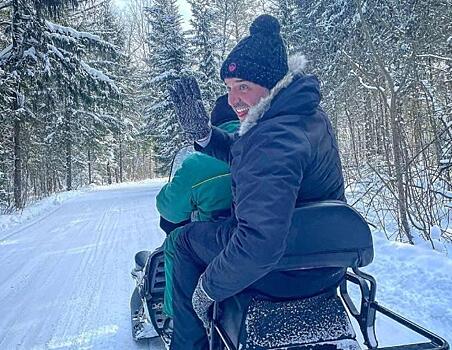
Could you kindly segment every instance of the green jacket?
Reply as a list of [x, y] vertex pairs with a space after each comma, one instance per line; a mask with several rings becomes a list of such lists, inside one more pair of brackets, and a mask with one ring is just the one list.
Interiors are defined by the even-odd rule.
[[[156, 205], [161, 217], [173, 223], [180, 223], [190, 218], [200, 221], [211, 221], [214, 212], [229, 209], [232, 201], [231, 186], [231, 177], [229, 167], [227, 163], [201, 153], [195, 152], [186, 158], [179, 169], [175, 173], [172, 180], [161, 189], [156, 199]], [[176, 240], [181, 231], [181, 227], [173, 230], [164, 243], [165, 268], [164, 314], [173, 317], [173, 298], [172, 294], [173, 282], [172, 274]], [[239, 120], [221, 124], [220, 128], [231, 133], [237, 130], [239, 126]]]
[[[194, 212], [194, 220], [199, 221], [207, 221], [212, 219], [212, 213], [230, 208], [232, 199], [231, 190], [231, 178], [228, 164], [217, 159], [198, 152], [195, 152], [187, 157], [183, 162], [181, 166], [175, 173], [172, 180], [161, 189], [156, 199], [156, 206], [161, 216], [165, 219], [173, 223], [177, 223], [188, 220]], [[223, 130], [232, 133], [238, 129], [239, 125], [239, 121], [231, 121], [218, 126]]]

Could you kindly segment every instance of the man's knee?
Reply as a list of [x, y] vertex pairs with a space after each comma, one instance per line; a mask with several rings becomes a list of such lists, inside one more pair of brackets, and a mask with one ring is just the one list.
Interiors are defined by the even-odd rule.
[[192, 231], [192, 227], [193, 227], [195, 223], [191, 223], [178, 230], [176, 235], [172, 238], [171, 245], [174, 252], [175, 253], [183, 253], [190, 252], [191, 250], [190, 242], [189, 237]]
[[218, 246], [215, 234], [219, 224], [210, 222], [195, 222], [185, 226], [180, 231], [174, 242], [174, 254], [177, 259], [182, 259], [187, 260], [188, 257], [197, 264], [206, 265], [222, 250]]

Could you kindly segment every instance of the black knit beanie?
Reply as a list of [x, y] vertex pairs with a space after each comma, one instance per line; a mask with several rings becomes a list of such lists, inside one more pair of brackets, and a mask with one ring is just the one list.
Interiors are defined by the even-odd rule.
[[211, 124], [214, 126], [218, 126], [224, 123], [231, 121], [238, 120], [237, 114], [233, 110], [228, 103], [228, 94], [220, 96], [216, 101], [215, 105], [211, 113]]
[[288, 70], [287, 55], [285, 46], [280, 34], [280, 25], [278, 21], [275, 17], [268, 15], [261, 15], [254, 20], [250, 27], [250, 35], [240, 41], [230, 53], [224, 62], [221, 68], [220, 76], [223, 81], [226, 78], [238, 78], [253, 82], [269, 89], [273, 88], [279, 80], [280, 80], [287, 74]]

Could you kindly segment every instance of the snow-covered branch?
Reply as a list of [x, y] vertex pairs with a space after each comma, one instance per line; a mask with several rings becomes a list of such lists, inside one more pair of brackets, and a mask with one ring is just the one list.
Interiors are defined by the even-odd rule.
[[71, 39], [82, 40], [84, 39], [97, 44], [101, 46], [106, 47], [115, 51], [120, 51], [119, 47], [108, 42], [103, 39], [97, 35], [90, 33], [86, 32], [78, 31], [73, 28], [64, 26], [50, 22], [51, 21], [46, 21], [46, 26], [50, 33], [56, 34], [63, 36], [62, 38], [66, 37], [65, 40], [71, 41]]
[[431, 54], [422, 54], [420, 55], [416, 55], [416, 57], [425, 58], [432, 58], [447, 61], [452, 62], [452, 58], [448, 57], [442, 56]]
[[371, 90], [379, 91], [379, 88], [375, 86], [370, 85], [364, 82], [363, 78], [353, 70], [352, 69], [352, 74], [356, 76], [358, 79], [361, 85], [365, 88]]
[[99, 70], [96, 69], [90, 66], [85, 62], [81, 60], [81, 65], [86, 72], [95, 80], [101, 81], [106, 83], [110, 85], [118, 94], [119, 90], [114, 81], [109, 77]]
[[2, 62], [8, 60], [11, 54], [11, 53], [13, 46], [14, 45], [10, 44], [1, 51], [0, 52], [0, 64], [2, 64]]
[[[371, 85], [365, 82], [361, 75], [359, 75], [356, 71], [352, 69], [351, 71], [353, 75], [355, 75], [359, 80], [361, 85], [367, 89], [377, 91], [383, 94], [385, 93], [385, 89], [374, 82], [373, 81], [373, 85]], [[363, 75], [364, 75], [367, 80], [373, 80], [369, 73], [368, 73], [357, 63], [353, 60], [349, 54], [347, 54], [343, 49], [342, 52], [344, 55], [348, 60], [355, 68], [358, 71]]]
[[0, 1], [0, 10], [1, 10], [8, 7], [12, 6], [12, 1], [10, 0], [2, 0], [4, 1]]

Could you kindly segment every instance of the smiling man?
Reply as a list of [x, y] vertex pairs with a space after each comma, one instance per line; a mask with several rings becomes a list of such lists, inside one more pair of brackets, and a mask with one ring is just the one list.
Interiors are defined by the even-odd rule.
[[269, 96], [269, 89], [254, 83], [250, 81], [246, 81], [242, 79], [234, 78], [226, 78], [225, 83], [227, 87], [228, 95], [228, 101], [229, 105], [233, 108], [241, 122], [244, 121], [247, 115], [250, 108], [255, 105], [264, 97]]
[[[272, 16], [264, 15], [257, 18], [250, 27], [250, 35], [239, 42], [223, 63], [220, 74], [228, 89], [228, 101], [241, 120], [239, 133], [232, 135], [210, 126], [196, 81], [192, 78], [182, 79], [175, 84], [171, 94], [180, 124], [195, 144], [197, 150], [228, 162], [231, 167], [233, 210], [234, 216], [228, 221], [217, 223], [197, 223], [186, 225], [178, 238], [174, 269], [174, 331], [171, 350], [203, 350], [208, 348], [207, 338], [202, 326], [208, 326], [208, 311], [214, 301], [221, 301], [249, 287], [270, 296], [287, 298], [312, 296], [336, 288], [344, 276], [343, 269], [328, 268], [311, 271], [275, 272], [274, 267], [285, 253], [286, 247], [294, 244], [288, 235], [294, 209], [305, 202], [325, 200], [345, 200], [343, 178], [337, 145], [329, 119], [320, 106], [320, 88], [317, 78], [303, 73], [305, 60], [301, 55], [288, 60], [278, 21]], [[258, 281], [264, 276], [273, 283], [263, 285]]]

